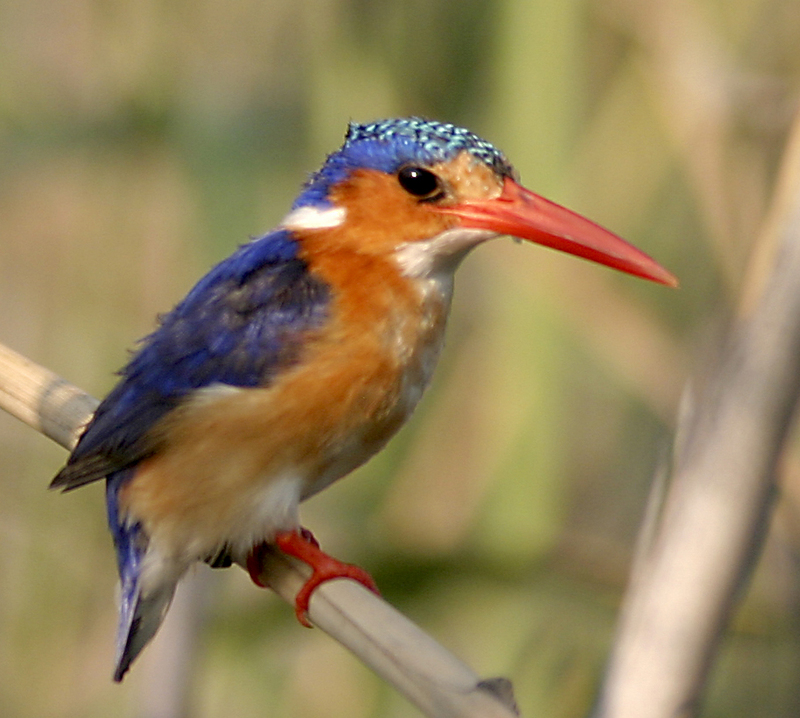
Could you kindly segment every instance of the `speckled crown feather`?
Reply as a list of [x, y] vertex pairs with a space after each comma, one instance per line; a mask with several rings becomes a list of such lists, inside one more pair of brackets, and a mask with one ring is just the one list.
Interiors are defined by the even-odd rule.
[[503, 154], [493, 145], [467, 129], [448, 123], [444, 123], [414, 117], [405, 119], [390, 119], [367, 124], [350, 123], [346, 137], [346, 144], [366, 140], [376, 140], [387, 144], [407, 137], [419, 146], [422, 154], [430, 157], [433, 162], [449, 160], [462, 151], [466, 151], [493, 168], [499, 175], [513, 175], [513, 168]]
[[330, 155], [320, 170], [311, 177], [295, 203], [294, 208], [306, 205], [327, 205], [330, 188], [347, 177], [355, 169], [366, 168], [393, 173], [405, 164], [416, 163], [426, 166], [450, 160], [464, 151], [490, 167], [500, 176], [515, 177], [515, 171], [502, 152], [485, 140], [466, 129], [452, 124], [412, 117], [383, 120], [365, 124], [350, 122], [343, 147]]

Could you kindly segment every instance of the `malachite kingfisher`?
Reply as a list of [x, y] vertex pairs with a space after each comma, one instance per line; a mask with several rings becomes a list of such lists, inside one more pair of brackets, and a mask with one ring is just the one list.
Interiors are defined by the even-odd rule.
[[665, 285], [676, 286], [676, 279], [651, 258], [600, 226], [523, 188], [507, 158], [490, 143], [461, 127], [417, 118], [350, 124], [344, 143], [307, 182], [279, 227], [249, 242], [209, 271], [144, 340], [88, 423], [70, 457], [50, 486], [68, 491], [105, 478], [108, 521], [116, 550], [121, 586], [120, 614], [114, 679], [120, 682], [133, 660], [157, 631], [181, 577], [196, 560], [223, 567], [237, 561], [257, 577], [259, 550], [270, 544], [310, 564], [314, 572], [295, 602], [297, 615], [304, 622], [311, 592], [323, 581], [344, 575], [375, 588], [367, 573], [324, 554], [299, 522], [298, 504], [356, 468], [380, 450], [411, 414], [430, 381], [441, 350], [457, 266], [473, 247], [503, 234], [562, 250]]

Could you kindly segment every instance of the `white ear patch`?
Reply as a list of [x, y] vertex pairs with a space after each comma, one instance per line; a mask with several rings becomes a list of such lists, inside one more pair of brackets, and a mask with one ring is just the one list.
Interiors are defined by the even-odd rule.
[[321, 208], [310, 206], [302, 206], [290, 212], [281, 222], [281, 226], [290, 230], [308, 230], [332, 228], [339, 226], [346, 220], [346, 210], [341, 207]]

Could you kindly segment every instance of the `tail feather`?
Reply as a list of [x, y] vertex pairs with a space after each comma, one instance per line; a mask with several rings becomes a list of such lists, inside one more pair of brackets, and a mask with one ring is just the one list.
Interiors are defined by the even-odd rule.
[[[167, 571], [163, 561], [157, 561], [148, 537], [140, 524], [128, 521], [119, 514], [119, 491], [129, 477], [128, 472], [121, 472], [108, 478], [106, 495], [109, 525], [114, 539], [121, 585], [119, 621], [114, 677], [115, 682], [121, 681], [133, 661], [158, 630], [169, 607], [182, 571]], [[146, 570], [149, 574], [143, 586], [143, 574]]]
[[115, 662], [114, 681], [120, 682], [134, 660], [145, 646], [154, 636], [161, 624], [173, 597], [178, 581], [166, 582], [146, 595], [142, 595], [141, 584], [137, 578], [125, 585], [124, 578], [120, 606], [120, 618], [117, 639], [117, 650]]

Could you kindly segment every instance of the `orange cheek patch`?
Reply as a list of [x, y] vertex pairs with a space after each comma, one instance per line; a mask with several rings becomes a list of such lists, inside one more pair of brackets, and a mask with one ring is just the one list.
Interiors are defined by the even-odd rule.
[[317, 233], [309, 233], [310, 244], [316, 245], [313, 235], [318, 234], [328, 248], [348, 248], [367, 254], [387, 254], [392, 252], [402, 243], [431, 237], [455, 225], [455, 219], [436, 212], [434, 206], [421, 203], [402, 188], [395, 176], [372, 170], [356, 170], [348, 179], [333, 189], [331, 199], [336, 206], [344, 208], [346, 212], [345, 222], [335, 229]]
[[[453, 216], [437, 211], [438, 202], [422, 202], [402, 188], [396, 176], [373, 170], [354, 170], [349, 177], [331, 190], [330, 199], [334, 206], [344, 210], [345, 221], [336, 227], [297, 231], [305, 254], [312, 261], [326, 252], [347, 250], [364, 255], [389, 256], [403, 244], [429, 239], [458, 225], [458, 220]], [[497, 197], [502, 193], [503, 183], [490, 167], [472, 157], [469, 153], [463, 152], [452, 160], [430, 167], [446, 186], [447, 198], [440, 201], [443, 207], [471, 200], [483, 200]]]

